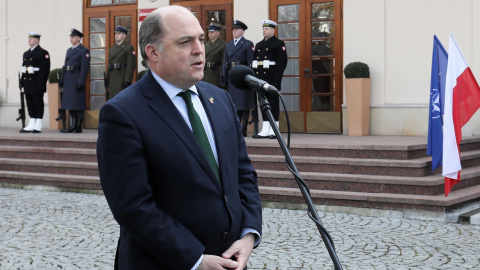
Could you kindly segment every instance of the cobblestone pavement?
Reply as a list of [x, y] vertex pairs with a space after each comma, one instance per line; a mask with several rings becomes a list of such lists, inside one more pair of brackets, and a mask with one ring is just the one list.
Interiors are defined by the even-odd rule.
[[[0, 188], [0, 269], [112, 269], [119, 227], [113, 219], [103, 196], [99, 195]], [[335, 241], [338, 256], [344, 269], [480, 269], [479, 251], [480, 247], [480, 226], [429, 221], [360, 216], [348, 214], [319, 212], [322, 222]], [[249, 269], [333, 269], [333, 264], [314, 224], [308, 217], [305, 210], [287, 210], [264, 208], [263, 242], [253, 253], [249, 263]]]

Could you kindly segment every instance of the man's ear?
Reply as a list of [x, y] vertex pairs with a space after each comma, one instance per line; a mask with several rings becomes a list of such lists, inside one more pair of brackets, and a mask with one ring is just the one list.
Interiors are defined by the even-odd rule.
[[145, 52], [149, 60], [154, 61], [158, 61], [158, 56], [159, 58], [158, 51], [153, 45], [149, 44], [145, 46]]

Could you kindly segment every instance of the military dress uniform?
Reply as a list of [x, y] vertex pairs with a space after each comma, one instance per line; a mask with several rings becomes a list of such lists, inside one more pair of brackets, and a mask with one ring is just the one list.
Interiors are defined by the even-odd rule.
[[[221, 76], [221, 69], [223, 61], [224, 54], [225, 48], [225, 43], [219, 38], [213, 42], [209, 41], [205, 43], [205, 62], [204, 77], [202, 80], [209, 83], [221, 88], [222, 87]], [[221, 28], [211, 23], [209, 30], [219, 31]]]
[[[281, 83], [284, 71], [287, 65], [288, 58], [284, 41], [280, 40], [274, 35], [266, 40], [265, 39], [259, 42], [255, 45], [255, 50], [254, 59], [252, 63], [252, 68], [254, 71], [257, 78], [261, 79], [274, 86], [280, 91], [281, 89]], [[277, 94], [271, 93], [266, 93], [265, 95], [271, 107], [271, 112], [278, 127], [279, 115], [279, 98]], [[263, 126], [262, 131], [258, 134], [254, 135], [254, 138], [267, 138], [265, 137], [275, 138], [273, 130], [269, 125], [267, 115], [262, 111]], [[273, 27], [277, 25], [275, 22], [269, 20], [265, 20], [263, 26]], [[269, 129], [268, 134], [265, 128]], [[260, 135], [261, 132], [264, 135]]]
[[[237, 43], [233, 40], [227, 43], [225, 49], [224, 58], [222, 66], [222, 82], [227, 85], [227, 89], [237, 107], [238, 115], [244, 128], [244, 134], [245, 136], [249, 114], [251, 109], [254, 109], [255, 105], [255, 92], [252, 90], [246, 90], [237, 88], [229, 81], [228, 77], [231, 69], [237, 65], [243, 65], [250, 66], [254, 56], [254, 47], [253, 43], [242, 36], [242, 37], [238, 39]], [[243, 22], [236, 20], [233, 25], [233, 28], [241, 28], [245, 30], [248, 28]]]
[[[50, 54], [38, 44], [33, 50], [30, 49], [23, 53], [22, 74], [20, 80], [20, 84], [24, 89], [27, 108], [30, 119], [28, 125], [20, 130], [21, 133], [30, 132], [37, 133], [41, 132], [43, 115], [44, 113], [44, 103], [43, 99], [50, 70]], [[29, 32], [29, 37], [40, 38], [41, 34]]]
[[[60, 84], [63, 88], [63, 93], [61, 103], [62, 109], [68, 110], [73, 120], [69, 132], [82, 133], [82, 128], [84, 116], [84, 112], [87, 108], [86, 103], [86, 82], [90, 64], [90, 57], [89, 50], [80, 43], [77, 47], [73, 48], [74, 47], [69, 48], [66, 53], [65, 63], [63, 67], [63, 72]], [[72, 29], [71, 35], [75, 35], [83, 37], [82, 33], [75, 29]]]
[[[134, 48], [132, 45], [125, 41], [120, 44], [116, 44], [110, 48], [109, 55], [107, 77], [106, 85], [108, 85], [109, 91], [109, 99], [113, 98], [116, 95], [122, 90], [132, 83], [133, 77], [137, 62], [136, 55]], [[116, 32], [122, 32], [126, 34], [129, 32], [126, 29], [121, 27], [117, 27]]]

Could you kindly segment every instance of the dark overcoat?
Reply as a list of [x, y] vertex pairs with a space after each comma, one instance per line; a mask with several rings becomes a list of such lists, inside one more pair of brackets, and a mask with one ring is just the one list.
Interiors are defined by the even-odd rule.
[[[124, 82], [132, 83], [133, 77], [134, 72], [137, 64], [137, 60], [135, 51], [132, 45], [124, 41], [124, 42], [119, 45], [115, 44], [114, 46], [110, 47], [109, 54], [107, 77], [107, 82], [109, 86], [109, 98], [112, 98], [122, 90], [124, 89]], [[120, 68], [112, 68], [112, 64], [118, 64], [118, 63], [122, 64]]]
[[275, 61], [275, 65], [270, 65], [268, 69], [264, 68], [264, 65], [258, 65], [258, 67], [253, 69], [257, 78], [264, 80], [270, 84], [274, 86], [279, 90], [281, 90], [281, 83], [283, 76], [284, 71], [287, 65], [288, 59], [284, 41], [280, 40], [277, 37], [273, 36], [266, 40], [265, 39], [259, 42], [255, 45], [255, 51], [254, 60], [258, 61], [258, 62], [267, 60], [271, 61]]
[[253, 59], [254, 53], [254, 46], [252, 42], [242, 37], [235, 46], [233, 40], [227, 43], [226, 45], [223, 63], [222, 68], [222, 82], [226, 83], [228, 92], [229, 92], [238, 110], [249, 110], [254, 109], [255, 105], [255, 94], [253, 90], [246, 90], [237, 88], [231, 84], [228, 78], [230, 72], [232, 67], [236, 65], [243, 65], [250, 66]]
[[219, 38], [214, 42], [209, 41], [205, 43], [205, 62], [204, 77], [202, 80], [221, 88], [221, 69], [223, 61], [224, 54], [225, 48], [225, 43]]
[[[70, 48], [67, 50], [62, 79], [59, 85], [63, 86], [63, 93], [61, 103], [62, 109], [73, 110], [86, 110], [86, 83], [88, 72], [89, 72], [90, 58], [89, 50], [80, 44], [74, 49]], [[65, 66], [74, 67], [66, 70]]]
[[199, 82], [196, 86], [201, 100], [211, 124], [217, 150], [221, 182], [217, 179], [193, 133], [169, 97], [153, 77], [149, 69], [141, 80], [125, 89], [101, 108], [98, 129], [97, 153], [100, 179], [105, 196], [114, 217], [120, 226], [120, 236], [117, 255], [119, 269], [191, 269], [203, 253], [221, 256], [239, 237], [243, 228], [252, 228], [261, 233], [261, 206], [256, 173], [247, 154], [241, 126], [236, 114], [235, 106], [227, 92], [204, 82]]
[[[46, 83], [47, 83], [50, 70], [50, 57], [49, 53], [38, 45], [37, 45], [33, 51], [29, 49], [23, 54], [22, 73], [20, 82], [24, 89], [25, 94], [35, 94], [42, 93], [46, 92]], [[39, 70], [34, 70], [32, 74], [27, 71], [28, 67], [32, 67]]]

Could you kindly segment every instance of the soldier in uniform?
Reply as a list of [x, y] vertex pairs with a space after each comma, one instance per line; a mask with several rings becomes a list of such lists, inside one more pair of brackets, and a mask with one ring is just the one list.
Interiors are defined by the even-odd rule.
[[86, 81], [89, 70], [90, 60], [89, 50], [83, 46], [80, 42], [83, 36], [81, 32], [75, 29], [71, 29], [70, 40], [72, 47], [67, 50], [66, 54], [65, 63], [63, 67], [63, 75], [59, 85], [63, 87], [63, 93], [61, 103], [62, 109], [69, 110], [70, 115], [72, 118], [72, 126], [66, 131], [62, 130], [59, 132], [70, 132], [81, 133], [82, 131], [84, 115], [84, 110], [86, 110]]
[[132, 45], [125, 41], [128, 33], [127, 29], [121, 26], [117, 26], [115, 33], [115, 40], [116, 44], [110, 48], [109, 53], [108, 68], [106, 82], [109, 88], [109, 98], [112, 98], [122, 90], [131, 85], [137, 62], [136, 54]]
[[221, 88], [221, 68], [223, 60], [225, 48], [225, 43], [219, 37], [220, 35], [221, 25], [215, 23], [211, 23], [208, 31], [209, 41], [205, 43], [205, 64], [204, 77], [202, 80]]
[[48, 51], [44, 50], [39, 44], [41, 35], [34, 32], [28, 32], [29, 37], [28, 42], [30, 48], [23, 55], [22, 73], [20, 83], [24, 90], [25, 96], [29, 117], [30, 117], [28, 125], [20, 130], [20, 133], [27, 133], [31, 132], [36, 133], [40, 133], [42, 128], [42, 122], [44, 111], [44, 104], [43, 97], [46, 90], [46, 85], [50, 70], [50, 57]]
[[[283, 73], [286, 67], [288, 60], [284, 41], [278, 39], [274, 34], [277, 23], [270, 20], [263, 20], [262, 22], [264, 39], [256, 44], [254, 60], [252, 64], [256, 77], [263, 80], [276, 87], [280, 92], [281, 88], [281, 82], [283, 77]], [[253, 135], [253, 138], [276, 138], [272, 128], [269, 123], [266, 114], [262, 112], [262, 130], [257, 134]], [[277, 127], [279, 126], [279, 99], [278, 94], [266, 93], [266, 97], [270, 103], [271, 111], [276, 123]]]
[[249, 28], [242, 22], [236, 19], [233, 23], [233, 33], [234, 39], [227, 43], [226, 45], [222, 67], [222, 83], [227, 85], [227, 89], [231, 96], [237, 108], [237, 113], [243, 128], [243, 136], [247, 136], [247, 131], [248, 119], [250, 114], [250, 110], [255, 107], [255, 92], [252, 90], [247, 90], [239, 89], [233, 86], [228, 79], [228, 76], [231, 69], [237, 65], [243, 65], [250, 66], [252, 62], [254, 54], [254, 46], [252, 42], [243, 37], [245, 30]]

